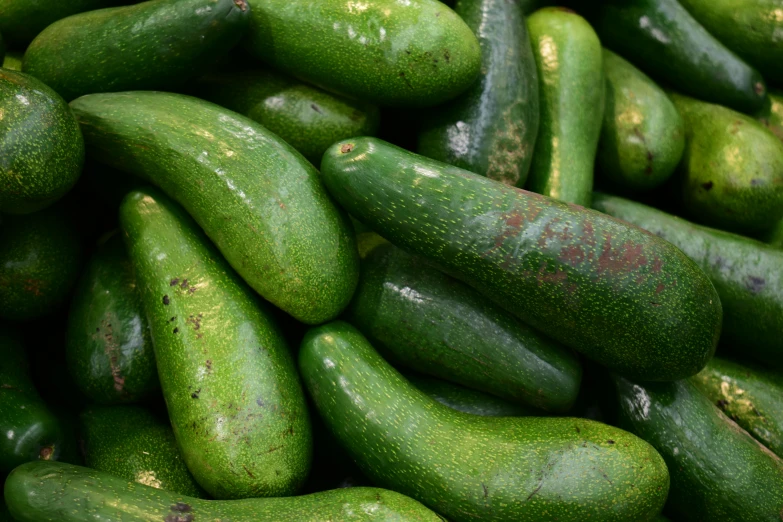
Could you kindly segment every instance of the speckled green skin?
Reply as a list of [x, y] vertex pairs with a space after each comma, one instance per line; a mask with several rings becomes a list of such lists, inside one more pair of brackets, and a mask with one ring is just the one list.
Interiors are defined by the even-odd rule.
[[677, 246], [701, 268], [711, 279], [719, 295], [723, 308], [723, 329], [721, 342], [734, 346], [745, 356], [751, 356], [767, 363], [783, 367], [783, 278], [780, 272], [783, 265], [783, 251], [748, 238], [719, 230], [696, 225], [685, 220], [635, 202], [612, 196], [595, 194], [593, 208], [643, 228]]
[[182, 95], [150, 92], [88, 95], [71, 103], [84, 132], [91, 157], [152, 182], [185, 207], [243, 279], [265, 298], [302, 322], [316, 324], [334, 318], [349, 302], [358, 278], [358, 259], [353, 231], [347, 218], [330, 200], [316, 170], [292, 147], [258, 123], [211, 103]]
[[442, 518], [414, 500], [394, 492], [375, 488], [352, 488], [332, 490], [298, 497], [218, 501], [200, 500], [137, 484], [95, 470], [59, 463], [37, 463], [17, 468], [8, 478], [4, 490], [11, 513], [21, 522], [276, 522], [285, 521], [308, 522], [340, 521], [351, 522], [443, 522]]
[[12, 320], [26, 320], [41, 317], [52, 311], [65, 300], [77, 280], [81, 266], [82, 255], [80, 239], [70, 220], [58, 209], [47, 209], [40, 212], [24, 216], [3, 216], [0, 228], [0, 318]]
[[136, 279], [120, 234], [115, 234], [98, 245], [76, 290], [68, 316], [68, 330], [66, 338], [66, 354], [70, 373], [77, 386], [90, 400], [99, 404], [114, 404], [134, 402], [144, 399], [160, 390], [153, 348], [148, 325], [136, 287]]
[[675, 0], [604, 0], [600, 2], [583, 2], [591, 20], [604, 45], [623, 56], [656, 80], [668, 83], [677, 90], [703, 100], [727, 106], [749, 114], [763, 108], [766, 96], [766, 87], [762, 76], [712, 36]]
[[430, 260], [446, 272], [462, 280], [534, 328], [616, 371], [650, 380], [671, 380], [697, 374], [711, 357], [719, 337], [722, 312], [717, 292], [702, 271], [676, 247], [639, 229], [591, 210], [507, 186], [458, 168], [430, 160], [370, 137], [336, 143], [324, 156], [321, 175], [333, 196], [354, 216], [399, 247]]
[[560, 344], [543, 336], [468, 286], [386, 242], [371, 250], [362, 261], [362, 273], [356, 293], [344, 316], [352, 324], [361, 330], [387, 359], [409, 368], [516, 402], [555, 412], [566, 412], [575, 400], [580, 388], [582, 368], [574, 353]]
[[620, 407], [620, 426], [629, 429], [654, 446], [666, 462], [671, 476], [671, 485], [666, 511], [682, 522], [720, 521], [725, 522], [779, 522], [783, 505], [783, 462], [727, 417], [689, 381], [639, 384], [620, 378], [615, 379]]
[[411, 496], [455, 522], [490, 520], [498, 522], [527, 520], [564, 522], [591, 519], [606, 521], [646, 521], [659, 513], [666, 497], [669, 479], [664, 462], [649, 445], [622, 430], [585, 419], [533, 417], [485, 417], [457, 412], [420, 392], [382, 359], [362, 335], [347, 323], [335, 322], [309, 330], [302, 344], [298, 360], [302, 376], [322, 418], [363, 472], [377, 484]]
[[276, 68], [330, 91], [378, 104], [396, 106], [426, 106], [439, 104], [455, 97], [467, 89], [478, 77], [481, 65], [481, 53], [479, 45], [471, 30], [453, 10], [436, 0], [366, 0], [359, 2], [347, 2], [343, 0], [249, 0], [252, 7], [250, 33], [245, 45], [251, 54]]
[[764, 231], [783, 217], [783, 143], [770, 131], [752, 118], [718, 105], [710, 104], [672, 93], [671, 97], [685, 122], [686, 132], [686, 146], [681, 166], [683, 199], [686, 210], [696, 220], [704, 224], [736, 232], [750, 234]]
[[22, 70], [40, 79], [69, 101], [85, 94], [134, 90], [166, 90], [182, 84], [229, 52], [244, 34], [251, 17], [246, 0], [152, 0], [135, 5], [87, 12], [58, 21], [41, 32], [26, 50]]
[[29, 375], [26, 358], [20, 337], [4, 325], [0, 325], [0, 404], [0, 474], [7, 472], [17, 466], [29, 461], [39, 459], [56, 459], [60, 457], [63, 441], [63, 433], [58, 421], [38, 394]]
[[313, 164], [318, 166], [326, 149], [336, 141], [355, 136], [373, 136], [377, 132], [379, 123], [379, 111], [376, 106], [346, 99], [328, 93], [283, 74], [267, 69], [228, 70], [208, 75], [200, 79], [192, 89], [194, 95], [242, 114], [263, 125], [295, 148]]
[[442, 380], [415, 374], [410, 374], [405, 376], [416, 388], [438, 402], [458, 411], [475, 415], [500, 417], [511, 416], [527, 416], [542, 415], [541, 411], [534, 408], [507, 401], [491, 395]]
[[685, 145], [685, 132], [683, 120], [667, 95], [647, 76], [624, 59], [604, 48], [604, 68], [607, 80], [606, 106], [596, 164], [598, 175], [606, 179], [613, 186], [627, 192], [637, 192], [649, 190], [662, 184], [673, 174], [682, 157]]
[[81, 413], [81, 433], [85, 463], [87, 467], [148, 486], [188, 496], [202, 498], [206, 496], [186, 467], [168, 421], [160, 419], [144, 408], [136, 406], [93, 407]]
[[454, 9], [477, 36], [481, 48], [482, 66], [480, 79], [468, 91], [452, 102], [436, 109], [426, 118], [418, 139], [418, 153], [442, 161], [514, 186], [523, 186], [527, 178], [539, 128], [539, 89], [536, 68], [524, 16], [519, 2], [504, 0], [459, 0]]
[[0, 72], [0, 175], [0, 211], [5, 213], [24, 214], [38, 211], [48, 206], [66, 194], [75, 184], [79, 178], [84, 161], [84, 141], [78, 125], [70, 108], [58, 94], [38, 80], [26, 74], [2, 68]]
[[727, 415], [739, 425], [778, 456], [783, 455], [783, 376], [780, 372], [768, 370], [760, 366], [746, 363], [741, 364], [725, 359], [713, 358], [703, 371], [691, 378], [691, 382]]
[[291, 495], [302, 485], [308, 473], [312, 450], [312, 434], [303, 391], [285, 340], [262, 303], [228, 266], [191, 219], [180, 207], [158, 191], [151, 188], [130, 193], [120, 206], [120, 221], [137, 278], [138, 286], [150, 325], [160, 381], [174, 432], [188, 467], [200, 485], [212, 496], [220, 499]]
[[22, 65], [23, 53], [14, 51], [6, 52], [4, 58], [2, 62], [2, 68], [17, 71], [21, 71]]

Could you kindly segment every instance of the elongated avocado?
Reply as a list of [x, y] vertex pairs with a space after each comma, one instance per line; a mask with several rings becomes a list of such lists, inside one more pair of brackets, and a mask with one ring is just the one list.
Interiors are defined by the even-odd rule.
[[377, 104], [395, 106], [426, 106], [439, 104], [455, 97], [467, 89], [478, 77], [481, 65], [481, 53], [479, 45], [471, 30], [453, 10], [436, 0], [365, 0], [358, 2], [339, 0], [249, 0], [252, 7], [250, 30], [244, 45], [252, 55], [276, 68], [329, 91]]
[[116, 168], [144, 178], [161, 188], [187, 210], [243, 279], [265, 298], [302, 322], [316, 324], [333, 318], [348, 304], [358, 279], [358, 260], [354, 235], [346, 216], [334, 206], [323, 186], [317, 171], [294, 149], [261, 125], [245, 117], [197, 98], [160, 92], [132, 92], [86, 96], [71, 103], [84, 132], [91, 157]]
[[248, 25], [250, 14], [246, 0], [149, 0], [135, 5], [91, 11], [69, 17], [54, 23], [41, 32], [26, 50], [23, 62], [23, 71], [37, 77], [69, 101], [86, 94], [132, 90], [170, 89], [197, 75], [200, 67], [208, 66], [232, 49], [242, 36]]
[[[4, 488], [6, 500], [12, 514], [18, 522], [39, 522], [43, 520], [56, 520], [60, 522], [107, 522], [120, 520], [124, 522], [194, 522], [219, 520], [237, 522], [278, 522], [282, 521], [321, 522], [328, 520], [352, 522], [443, 522], [443, 519], [418, 502], [395, 492], [376, 488], [352, 488], [331, 490], [298, 497], [212, 501], [193, 498], [127, 481], [103, 472], [61, 463], [36, 463], [25, 465], [14, 470], [7, 480]], [[39, 502], [39, 495], [50, 500], [46, 502]]]
[[520, 3], [503, 0], [459, 0], [454, 9], [476, 35], [481, 48], [482, 68], [480, 79], [467, 92], [448, 104], [434, 109], [427, 117], [418, 139], [418, 153], [442, 161], [511, 185], [522, 187], [526, 181], [532, 158], [539, 126], [539, 104], [538, 79], [526, 23]]
[[499, 522], [526, 520], [549, 521], [582, 521], [589, 518], [605, 521], [648, 520], [661, 511], [668, 488], [668, 473], [662, 460], [648, 444], [622, 430], [585, 419], [534, 417], [486, 417], [458, 412], [435, 401], [409, 383], [385, 361], [356, 329], [340, 321], [311, 329], [306, 335], [299, 354], [300, 372], [323, 420], [360, 467], [375, 483], [411, 496], [455, 522], [489, 519]]
[[719, 337], [722, 313], [719, 297], [706, 275], [676, 247], [638, 228], [588, 209], [510, 187], [461, 169], [421, 157], [370, 137], [339, 142], [327, 151], [322, 162], [322, 177], [332, 195], [350, 214], [399, 247], [428, 259], [441, 269], [464, 282], [544, 334], [621, 373], [651, 380], [671, 380], [697, 374], [711, 357]]

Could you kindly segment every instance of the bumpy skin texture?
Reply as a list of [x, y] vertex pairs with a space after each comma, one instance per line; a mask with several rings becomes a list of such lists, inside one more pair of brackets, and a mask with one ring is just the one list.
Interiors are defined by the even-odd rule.
[[728, 418], [688, 380], [666, 383], [648, 383], [643, 385], [620, 378], [615, 378], [620, 408], [620, 426], [630, 430], [654, 446], [666, 462], [672, 479], [666, 508], [678, 521], [689, 522], [713, 521], [732, 522], [778, 522], [783, 505], [783, 462]]
[[32, 76], [3, 68], [0, 72], [0, 109], [2, 116], [0, 123], [0, 211], [5, 213], [24, 214], [35, 212], [48, 206], [66, 194], [78, 180], [83, 166], [85, 152], [82, 134], [71, 110], [62, 98], [54, 91]]
[[720, 342], [735, 346], [745, 356], [750, 356], [769, 364], [783, 367], [783, 277], [780, 270], [783, 265], [783, 251], [748, 238], [719, 230], [700, 226], [642, 204], [609, 195], [594, 194], [594, 208], [617, 218], [631, 223], [659, 236], [678, 247], [708, 275], [716, 288], [723, 306], [723, 336]]
[[685, 134], [684, 123], [677, 110], [664, 91], [642, 72], [619, 56], [604, 48], [604, 68], [607, 80], [606, 106], [596, 164], [598, 175], [604, 178], [613, 186], [625, 191], [636, 192], [652, 189], [662, 184], [673, 174], [682, 157], [685, 145]]
[[416, 389], [380, 357], [363, 336], [347, 323], [335, 322], [310, 330], [303, 341], [299, 356], [300, 372], [322, 418], [363, 472], [376, 483], [411, 496], [455, 522], [480, 520], [507, 521], [582, 521], [589, 518], [605, 521], [650, 520], [662, 508], [668, 489], [668, 473], [662, 460], [649, 445], [622, 430], [585, 419], [490, 417], [465, 414], [442, 405]]
[[68, 329], [66, 339], [66, 355], [71, 376], [78, 387], [91, 401], [100, 404], [112, 404], [137, 402], [160, 390], [153, 348], [148, 325], [136, 287], [136, 278], [120, 234], [115, 234], [98, 245], [76, 290], [68, 317]]
[[540, 96], [540, 129], [527, 186], [529, 190], [568, 202], [589, 207], [593, 188], [594, 166], [601, 129], [605, 102], [605, 79], [603, 70], [601, 44], [593, 29], [582, 17], [569, 10], [561, 8], [543, 8], [527, 19], [538, 73]]
[[751, 363], [738, 363], [727, 359], [713, 358], [704, 370], [689, 380], [720, 409], [739, 425], [778, 456], [783, 455], [783, 377], [779, 371], [772, 371]]
[[186, 467], [168, 420], [161, 420], [144, 408], [135, 406], [115, 406], [111, 407], [94, 407], [83, 412], [80, 417], [80, 429], [85, 465], [90, 468], [141, 484], [187, 496], [203, 498], [205, 494]]
[[304, 395], [294, 363], [283, 338], [263, 304], [229, 267], [187, 214], [176, 204], [154, 189], [129, 193], [120, 208], [120, 221], [137, 278], [144, 308], [149, 319], [161, 384], [175, 436], [187, 465], [200, 485], [212, 496], [220, 499], [291, 495], [302, 485], [309, 469], [312, 450], [312, 437]]
[[29, 461], [39, 459], [52, 460], [60, 457], [63, 440], [63, 432], [58, 421], [38, 394], [29, 375], [24, 349], [17, 334], [0, 323], [0, 403], [0, 474], [4, 474], [17, 466]]
[[761, 124], [749, 117], [718, 105], [710, 104], [672, 93], [671, 97], [684, 120], [686, 129], [686, 147], [680, 168], [682, 177], [684, 205], [694, 219], [704, 224], [746, 234], [758, 233], [768, 229], [783, 217], [783, 143]]
[[24, 216], [3, 216], [0, 228], [0, 318], [12, 320], [26, 320], [40, 317], [52, 311], [65, 300], [78, 278], [82, 256], [80, 239], [70, 220], [58, 209], [47, 209], [40, 212]]
[[288, 144], [256, 122], [218, 106], [192, 97], [158, 92], [133, 92], [87, 96], [71, 103], [84, 132], [91, 157], [119, 169], [149, 180], [185, 207], [243, 279], [265, 298], [302, 322], [316, 324], [332, 319], [348, 304], [358, 279], [358, 259], [353, 231], [347, 218], [330, 200], [315, 168]]
[[451, 164], [513, 186], [523, 186], [527, 178], [539, 128], [539, 98], [537, 73], [524, 16], [519, 2], [504, 0], [459, 0], [454, 11], [460, 15], [477, 37], [481, 47], [482, 67], [480, 79], [468, 91], [452, 102], [436, 109], [426, 118], [418, 139], [418, 152], [425, 156]]
[[629, 60], [657, 80], [665, 82], [681, 92], [703, 100], [727, 106], [749, 114], [763, 108], [766, 96], [766, 86], [761, 75], [718, 41], [702, 26], [675, 0], [606, 0], [599, 2], [590, 2], [584, 7], [603, 44]]
[[40, 79], [69, 101], [85, 94], [134, 90], [166, 89], [181, 84], [232, 49], [243, 35], [250, 19], [249, 8], [245, 0], [152, 0], [135, 5], [87, 12], [58, 21], [39, 34], [26, 50], [22, 70]]
[[213, 73], [201, 78], [192, 89], [194, 95], [244, 115], [266, 127], [295, 148], [313, 164], [318, 166], [326, 149], [336, 141], [355, 136], [372, 136], [377, 132], [379, 124], [379, 111], [376, 106], [350, 100], [330, 94], [293, 78], [270, 69], [249, 69], [245, 70], [226, 70]]
[[465, 91], [478, 76], [481, 65], [481, 53], [476, 37], [456, 13], [436, 0], [366, 0], [358, 2], [339, 0], [249, 0], [252, 7], [250, 35], [245, 44], [251, 54], [276, 68], [330, 91], [382, 105], [405, 106], [423, 106], [441, 104]]
[[574, 353], [560, 344], [545, 337], [490, 301], [470, 287], [390, 244], [386, 243], [374, 248], [362, 262], [362, 274], [355, 295], [344, 316], [352, 324], [360, 329], [386, 358], [408, 368], [486, 392], [516, 402], [555, 412], [566, 412], [575, 400], [580, 388], [582, 368]]
[[376, 488], [349, 488], [332, 490], [299, 497], [218, 501], [201, 500], [133, 483], [108, 474], [86, 468], [59, 463], [36, 463], [19, 467], [8, 477], [4, 491], [11, 512], [18, 522], [147, 522], [151, 521], [172, 522], [313, 522], [334, 521], [357, 522], [443, 522], [442, 518], [414, 500], [394, 492]]
[[671, 380], [697, 374], [712, 355], [720, 333], [721, 305], [715, 289], [700, 269], [674, 246], [635, 227], [584, 208], [500, 184], [458, 168], [430, 160], [370, 137], [336, 143], [324, 156], [321, 175], [333, 196], [354, 216], [399, 247], [430, 260], [446, 272], [462, 280], [534, 328], [616, 371], [650, 380]]

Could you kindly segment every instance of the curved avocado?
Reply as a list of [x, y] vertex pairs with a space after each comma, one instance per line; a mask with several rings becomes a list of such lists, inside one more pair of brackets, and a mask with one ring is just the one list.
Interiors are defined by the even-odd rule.
[[5, 53], [4, 58], [2, 62], [2, 68], [4, 69], [16, 71], [21, 71], [22, 67], [23, 53], [16, 51], [9, 51]]
[[783, 251], [745, 237], [693, 224], [685, 220], [635, 202], [617, 197], [595, 193], [593, 205], [595, 209], [640, 227], [664, 239], [679, 248], [699, 266], [713, 282], [723, 305], [723, 329], [721, 342], [736, 347], [744, 355], [749, 355], [763, 362], [779, 366], [783, 364], [783, 280], [779, 276], [780, 268], [783, 264]]
[[261, 124], [291, 145], [313, 164], [318, 166], [326, 149], [336, 141], [355, 136], [372, 136], [377, 132], [379, 124], [379, 111], [376, 106], [350, 100], [330, 94], [288, 76], [269, 69], [249, 69], [216, 72], [201, 78], [191, 90], [195, 96], [213, 102], [244, 115]]
[[149, 321], [161, 385], [176, 439], [188, 467], [198, 482], [211, 496], [220, 499], [291, 495], [302, 485], [310, 466], [312, 439], [304, 395], [294, 363], [285, 341], [264, 305], [229, 267], [192, 220], [177, 204], [152, 188], [129, 193], [120, 207], [120, 221], [134, 268], [143, 305]]
[[146, 409], [138, 406], [112, 406], [108, 407], [94, 407], [83, 412], [80, 417], [85, 465], [90, 468], [141, 484], [192, 497], [202, 498], [206, 495], [198, 485], [187, 468], [181, 455], [168, 420], [162, 420]]
[[372, 103], [391, 106], [427, 106], [440, 104], [461, 94], [477, 79], [481, 66], [481, 53], [479, 45], [471, 30], [453, 10], [436, 0], [364, 0], [359, 2], [339, 0], [249, 0], [252, 7], [250, 31], [244, 45], [252, 55], [275, 68], [329, 91]]
[[719, 104], [750, 114], [762, 108], [766, 98], [766, 85], [760, 73], [748, 65], [716, 39], [688, 13], [677, 0], [606, 0], [599, 2], [590, 2], [586, 8], [590, 20], [605, 46], [621, 55], [659, 82], [665, 82], [678, 91], [708, 102]]
[[[4, 490], [8, 507], [18, 522], [39, 522], [43, 520], [56, 520], [60, 522], [90, 522], [101, 521], [146, 522], [150, 521], [175, 522], [225, 521], [242, 522], [278, 522], [283, 521], [320, 522], [329, 520], [351, 522], [443, 522], [442, 518], [414, 500], [394, 492], [376, 488], [351, 488], [331, 490], [298, 497], [214, 501], [193, 498], [134, 483], [96, 470], [60, 463], [34, 463], [17, 468], [7, 479]], [[50, 500], [40, 503], [39, 496]]]
[[0, 318], [18, 321], [40, 317], [52, 311], [66, 299], [78, 277], [81, 264], [82, 253], [80, 239], [70, 220], [57, 208], [51, 208], [33, 214], [22, 216], [5, 215], [0, 229]]
[[668, 489], [668, 473], [662, 460], [648, 444], [619, 429], [584, 419], [536, 417], [487, 417], [462, 413], [443, 405], [419, 391], [386, 363], [356, 329], [340, 321], [311, 329], [306, 335], [299, 354], [299, 365], [305, 384], [326, 424], [360, 467], [375, 483], [413, 497], [455, 522], [489, 519], [497, 522], [526, 520], [549, 521], [582, 521], [589, 518], [605, 521], [648, 520], [661, 511]]
[[42, 31], [27, 48], [23, 61], [23, 71], [41, 80], [69, 101], [85, 94], [134, 90], [171, 89], [198, 74], [199, 68], [209, 66], [231, 50], [243, 35], [251, 17], [246, 0], [149, 0], [135, 5], [90, 11], [59, 20]]
[[605, 179], [613, 186], [627, 192], [638, 192], [653, 189], [668, 180], [680, 162], [685, 146], [685, 134], [684, 123], [677, 110], [664, 91], [643, 73], [621, 57], [604, 48], [604, 68], [607, 80], [606, 106], [596, 164], [597, 174]]
[[527, 179], [539, 126], [539, 89], [536, 68], [526, 24], [520, 3], [503, 0], [459, 0], [454, 10], [476, 35], [481, 48], [482, 68], [480, 79], [465, 93], [450, 103], [435, 109], [427, 116], [418, 138], [418, 152], [422, 155], [460, 167], [510, 185], [522, 187]]
[[347, 217], [334, 206], [322, 184], [319, 174], [300, 154], [274, 134], [254, 121], [205, 101], [158, 91], [87, 95], [72, 103], [92, 158], [145, 179], [161, 188], [187, 210], [243, 279], [266, 299], [302, 322], [316, 324], [334, 318], [349, 302], [358, 278], [358, 260], [354, 235]]
[[352, 215], [398, 247], [429, 260], [440, 269], [461, 280], [538, 331], [623, 374], [639, 376], [647, 380], [671, 380], [690, 376], [701, 370], [712, 355], [719, 336], [722, 313], [719, 297], [706, 275], [675, 246], [637, 228], [591, 210], [507, 186], [469, 172], [416, 155], [373, 138], [358, 138], [337, 143], [323, 156], [322, 177], [333, 197]]
[[763, 522], [779, 520], [783, 502], [783, 462], [728, 418], [688, 380], [663, 383], [637, 383], [618, 377], [615, 381], [620, 409], [620, 426], [630, 430], [655, 447], [666, 462], [671, 478], [671, 486], [665, 510], [679, 521]]
[[605, 79], [603, 70], [601, 44], [595, 32], [583, 18], [572, 11], [557, 6], [538, 10], [527, 20], [538, 73], [540, 98], [540, 126], [527, 187], [531, 191], [572, 203], [589, 207], [593, 188], [594, 166], [601, 129], [605, 100]]
[[66, 353], [69, 370], [74, 381], [81, 391], [94, 402], [100, 404], [115, 404], [141, 401], [158, 391], [160, 387], [149, 328], [136, 287], [136, 280], [131, 263], [120, 235], [115, 234], [99, 243], [76, 290], [68, 316], [69, 323], [66, 339]]
[[771, 371], [760, 366], [747, 363], [741, 363], [714, 357], [703, 371], [691, 378], [691, 382], [715, 404], [722, 411], [760, 442], [780, 457], [783, 453], [783, 375], [778, 371]]
[[59, 422], [41, 398], [34, 386], [29, 374], [25, 355], [20, 336], [5, 326], [0, 324], [0, 404], [0, 474], [7, 472], [15, 467], [32, 460], [57, 460], [62, 452], [63, 432]]
[[580, 388], [582, 368], [575, 354], [560, 344], [543, 336], [468, 286], [439, 271], [421, 260], [386, 242], [377, 246], [368, 252], [362, 262], [362, 273], [356, 293], [344, 316], [346, 320], [361, 330], [387, 359], [410, 369], [492, 394], [514, 402], [556, 412], [566, 412], [575, 400]]
[[78, 125], [70, 108], [58, 94], [37, 79], [22, 73], [0, 67], [0, 110], [3, 124], [0, 128], [0, 212], [16, 214], [25, 214], [38, 211], [50, 205], [63, 196], [74, 186], [79, 178], [84, 162], [84, 141]]

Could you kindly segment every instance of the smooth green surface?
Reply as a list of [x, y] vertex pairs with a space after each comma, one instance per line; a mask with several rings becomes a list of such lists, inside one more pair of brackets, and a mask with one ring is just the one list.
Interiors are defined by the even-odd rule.
[[535, 12], [528, 20], [531, 42], [538, 72], [540, 100], [540, 127], [527, 187], [531, 191], [572, 203], [589, 207], [593, 188], [594, 166], [601, 129], [605, 102], [605, 83], [601, 43], [592, 27], [580, 16], [566, 8], [550, 7]]
[[703, 227], [639, 203], [608, 195], [596, 194], [594, 198], [594, 208], [622, 220], [629, 222], [663, 238], [678, 247], [709, 276], [717, 291], [723, 307], [723, 329], [721, 342], [731, 345], [743, 356], [751, 356], [766, 363], [783, 366], [783, 281], [781, 274], [783, 263], [783, 251], [745, 237], [714, 229]]
[[511, 185], [522, 187], [527, 178], [539, 129], [539, 92], [537, 72], [521, 3], [504, 0], [459, 0], [454, 9], [477, 36], [481, 48], [482, 66], [480, 79], [465, 93], [450, 103], [435, 109], [427, 117], [418, 138], [418, 153], [442, 161]]
[[85, 94], [134, 90], [168, 89], [180, 85], [229, 52], [243, 35], [251, 16], [246, 0], [151, 0], [135, 5], [87, 12], [58, 21], [39, 34], [26, 50], [23, 62], [23, 71], [37, 77], [69, 101]]
[[667, 83], [679, 91], [702, 100], [727, 106], [750, 115], [763, 107], [766, 97], [766, 87], [762, 75], [724, 46], [691, 16], [677, 0], [603, 0], [599, 2], [590, 2], [585, 8], [603, 44], [624, 57], [658, 81]]
[[684, 122], [666, 93], [641, 71], [619, 56], [604, 48], [604, 68], [607, 80], [606, 106], [596, 164], [597, 174], [605, 179], [613, 186], [625, 191], [634, 192], [650, 190], [662, 184], [673, 174], [682, 157], [685, 145], [685, 135]]
[[671, 380], [697, 374], [711, 357], [719, 336], [722, 313], [718, 294], [704, 273], [675, 246], [638, 229], [588, 209], [513, 188], [452, 166], [430, 160], [370, 137], [336, 143], [324, 156], [321, 173], [331, 194], [349, 213], [400, 248], [428, 259], [544, 334], [621, 373], [651, 380]]
[[260, 124], [216, 105], [187, 96], [156, 92], [132, 92], [86, 96], [72, 103], [84, 133], [90, 156], [94, 159], [143, 178], [160, 187], [188, 211], [244, 280], [265, 298], [302, 322], [317, 324], [335, 317], [349, 302], [358, 278], [358, 259], [353, 231], [347, 218], [331, 201], [315, 168], [290, 146]]
[[291, 495], [302, 485], [308, 473], [312, 450], [312, 434], [303, 391], [289, 350], [269, 311], [258, 297], [241, 281], [181, 207], [156, 190], [151, 188], [130, 193], [120, 206], [120, 218], [152, 336], [160, 381], [174, 433], [187, 465], [200, 485], [212, 496], [220, 499]]
[[5, 53], [4, 58], [2, 62], [2, 68], [17, 71], [21, 71], [22, 67], [23, 53], [16, 51], [9, 51]]
[[112, 404], [138, 402], [160, 390], [153, 348], [148, 325], [136, 287], [136, 279], [121, 236], [117, 233], [99, 242], [76, 290], [68, 316], [68, 328], [65, 348], [70, 374], [82, 393], [97, 404]]
[[533, 417], [486, 417], [458, 412], [426, 396], [386, 363], [361, 334], [347, 323], [333, 322], [308, 331], [299, 354], [300, 372], [323, 420], [364, 473], [376, 483], [415, 498], [454, 522], [481, 520], [506, 521], [583, 521], [590, 518], [605, 521], [648, 521], [660, 512], [667, 494], [669, 479], [663, 461], [649, 445], [622, 430], [585, 419]]
[[771, 132], [756, 120], [727, 108], [672, 93], [672, 98], [686, 125], [686, 146], [681, 166], [683, 200], [687, 213], [700, 223], [736, 232], [750, 234], [767, 230], [783, 217], [783, 143]]
[[777, 371], [771, 371], [760, 366], [746, 363], [740, 363], [725, 359], [713, 358], [703, 371], [691, 378], [691, 382], [727, 415], [739, 425], [778, 456], [783, 455], [783, 375]]
[[724, 522], [778, 522], [783, 504], [783, 462], [727, 417], [688, 380], [674, 382], [640, 384], [616, 377], [616, 384], [620, 409], [620, 426], [630, 430], [654, 446], [666, 462], [672, 479], [666, 510], [681, 522], [719, 521]]
[[[362, 273], [356, 293], [344, 316], [346, 320], [361, 330], [387, 359], [403, 366], [519, 403], [555, 412], [566, 412], [575, 400], [580, 388], [582, 369], [579, 361], [572, 351], [540, 334], [465, 284], [439, 271], [421, 260], [386, 242], [371, 250], [362, 261]], [[370, 237], [360, 240], [360, 245], [374, 239]]]
[[17, 468], [6, 481], [5, 495], [12, 513], [19, 522], [214, 522], [322, 522], [326, 521], [365, 522], [442, 522], [443, 519], [416, 501], [394, 492], [375, 488], [353, 488], [332, 490], [298, 497], [220, 501], [200, 500], [137, 484], [95, 470], [58, 463], [43, 463]]
[[63, 196], [75, 185], [80, 176], [85, 154], [83, 138], [73, 114], [69, 107], [59, 95], [40, 81], [24, 73], [0, 68], [0, 211], [5, 213], [24, 214], [38, 211], [50, 205]]
[[113, 406], [109, 407], [93, 407], [83, 412], [80, 417], [81, 423], [80, 430], [85, 463], [87, 467], [144, 485], [183, 495], [201, 498], [206, 496], [188, 470], [178, 448], [168, 419], [161, 419], [143, 407], [133, 406]]
[[470, 28], [451, 9], [436, 0], [368, 0], [358, 1], [332, 0], [251, 0], [251, 17], [250, 34], [244, 45], [252, 55], [274, 67], [330, 91], [381, 105], [406, 106], [427, 106], [442, 103], [462, 93], [477, 79], [481, 65], [481, 50]]

